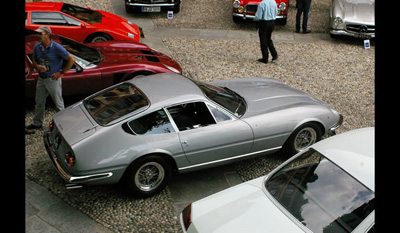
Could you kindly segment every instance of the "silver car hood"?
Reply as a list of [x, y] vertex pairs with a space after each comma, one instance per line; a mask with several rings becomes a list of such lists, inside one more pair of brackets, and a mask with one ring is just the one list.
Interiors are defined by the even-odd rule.
[[246, 99], [247, 109], [243, 118], [249, 117], [283, 109], [305, 105], [326, 105], [326, 104], [299, 90], [290, 87], [275, 79], [263, 78], [243, 78], [239, 79], [234, 79], [227, 81], [220, 81], [214, 82], [211, 84], [226, 87], [236, 92]]
[[58, 129], [62, 136], [68, 143], [71, 146], [83, 139], [89, 136], [95, 132], [95, 129], [92, 129], [96, 126], [88, 119], [83, 109], [81, 109], [85, 107], [80, 103], [69, 107], [57, 113], [53, 117], [54, 121]]
[[340, 3], [344, 10], [344, 19], [346, 22], [350, 22], [371, 25], [375, 25], [375, 0], [339, 0], [339, 4]]

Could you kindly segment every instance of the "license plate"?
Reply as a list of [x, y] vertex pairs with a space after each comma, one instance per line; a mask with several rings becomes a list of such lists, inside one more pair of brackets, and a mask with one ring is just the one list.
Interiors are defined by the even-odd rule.
[[372, 37], [370, 35], [360, 34], [355, 34], [354, 36], [355, 38], [368, 39]]
[[57, 150], [60, 144], [61, 140], [62, 139], [58, 136], [60, 135], [56, 135], [53, 142], [53, 149], [56, 150]]
[[161, 12], [161, 7], [142, 7], [142, 12]]

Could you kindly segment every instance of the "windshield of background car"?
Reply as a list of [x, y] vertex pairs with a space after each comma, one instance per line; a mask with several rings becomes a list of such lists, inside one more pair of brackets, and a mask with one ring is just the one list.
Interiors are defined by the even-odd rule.
[[86, 22], [92, 25], [94, 24], [101, 23], [102, 17], [101, 13], [98, 12], [87, 8], [84, 8], [64, 3], [62, 9], [61, 7], [61, 11], [67, 14]]
[[218, 87], [208, 84], [195, 80], [191, 80], [195, 83], [196, 83], [203, 92], [208, 98], [224, 107], [230, 111], [236, 116], [239, 117], [243, 116], [246, 110], [246, 103], [243, 97], [242, 97], [235, 92], [225, 87]]
[[102, 61], [102, 57], [100, 52], [96, 49], [87, 46], [61, 36], [59, 36], [60, 42], [63, 47], [75, 57], [76, 63], [80, 66], [85, 69], [92, 68], [96, 66]]
[[274, 198], [300, 222], [315, 233], [324, 232], [352, 232], [374, 209], [374, 203], [375, 199], [374, 192], [370, 190], [346, 172], [316, 151], [311, 149], [301, 156], [291, 162], [270, 177], [265, 183], [265, 187]]
[[105, 125], [113, 121], [130, 113], [137, 111], [143, 110], [149, 106], [149, 102], [143, 93], [137, 88], [133, 85], [128, 83], [123, 83], [110, 89], [104, 91], [83, 101], [84, 105], [91, 115], [96, 121], [99, 125]]

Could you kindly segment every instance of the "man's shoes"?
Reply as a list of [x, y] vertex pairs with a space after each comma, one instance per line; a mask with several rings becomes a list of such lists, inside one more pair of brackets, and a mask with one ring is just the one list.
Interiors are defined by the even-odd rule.
[[31, 130], [37, 129], [41, 129], [43, 127], [41, 126], [37, 126], [33, 124], [31, 124], [27, 126], [26, 129]]
[[273, 58], [272, 59], [272, 63], [276, 63], [277, 59], [278, 61], [278, 56], [277, 56]]
[[296, 29], [295, 31], [296, 33], [300, 33], [300, 29]]
[[263, 58], [259, 59], [257, 61], [267, 64], [268, 62], [268, 60], [264, 60]]
[[311, 30], [303, 30], [303, 32], [304, 34], [311, 33]]

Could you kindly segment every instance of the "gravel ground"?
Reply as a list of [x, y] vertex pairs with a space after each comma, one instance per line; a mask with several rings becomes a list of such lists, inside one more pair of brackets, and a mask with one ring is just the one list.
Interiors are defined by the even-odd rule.
[[[374, 83], [375, 47], [365, 51], [362, 46], [345, 43], [308, 43], [274, 42], [280, 57], [277, 64], [263, 64], [256, 61], [261, 55], [258, 42], [235, 40], [212, 40], [177, 38], [162, 38], [173, 57], [182, 66], [184, 75], [203, 81], [209, 81], [242, 77], [270, 77], [278, 79], [288, 85], [306, 92], [328, 103], [344, 116], [344, 123], [337, 133], [341, 133], [353, 129], [375, 125], [374, 114]], [[128, 195], [118, 186], [105, 186], [71, 190], [65, 190], [63, 181], [54, 170], [50, 161], [47, 157], [42, 140], [43, 130], [39, 130], [33, 135], [26, 135], [26, 176], [46, 188], [73, 206], [115, 232], [176, 232], [179, 227], [179, 222], [170, 198], [170, 192], [168, 188], [158, 195], [148, 199], [135, 199]], [[148, 15], [157, 27], [173, 27], [223, 29], [240, 29], [255, 30], [250, 23], [234, 24], [230, 12], [231, 0], [193, 0], [184, 0], [180, 13], [174, 15], [174, 20], [167, 20], [164, 13]], [[284, 161], [276, 155], [271, 157], [262, 157], [233, 164], [244, 182], [266, 174]], [[316, 32], [326, 32], [330, 0], [313, 0], [310, 17], [310, 29]], [[110, 0], [87, 0], [84, 4], [92, 8], [113, 12]], [[276, 29], [293, 31], [295, 11], [294, 6], [295, 1], [291, 0], [288, 25], [280, 26]], [[26, 126], [32, 122], [33, 108], [29, 105], [26, 109]], [[45, 122], [51, 119], [56, 110], [50, 106], [46, 111]], [[63, 1], [81, 5], [79, 0]]]

